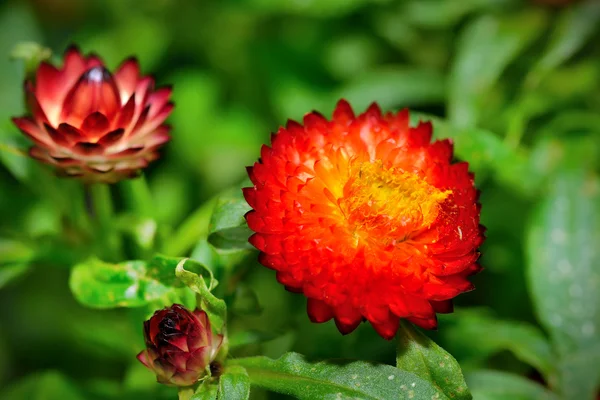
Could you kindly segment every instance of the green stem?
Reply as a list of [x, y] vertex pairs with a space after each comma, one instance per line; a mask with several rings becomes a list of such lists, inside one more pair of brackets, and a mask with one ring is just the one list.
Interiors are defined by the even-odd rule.
[[154, 207], [153, 200], [144, 175], [137, 178], [125, 180], [119, 184], [122, 193], [126, 204], [129, 209], [134, 211], [136, 215], [143, 217], [152, 218], [154, 213]]
[[177, 231], [165, 242], [163, 250], [165, 254], [173, 256], [182, 256], [193, 247], [201, 237], [205, 237], [208, 233], [210, 220], [216, 201], [216, 197], [205, 202], [181, 224]]
[[194, 392], [193, 388], [189, 387], [184, 387], [186, 388], [180, 388], [178, 392], [178, 399], [181, 400], [187, 400], [191, 399], [194, 393]]
[[92, 201], [95, 218], [99, 231], [100, 241], [102, 248], [102, 253], [106, 255], [108, 259], [120, 259], [122, 252], [120, 238], [114, 228], [114, 212], [110, 190], [110, 185], [97, 183], [89, 186], [90, 193]]

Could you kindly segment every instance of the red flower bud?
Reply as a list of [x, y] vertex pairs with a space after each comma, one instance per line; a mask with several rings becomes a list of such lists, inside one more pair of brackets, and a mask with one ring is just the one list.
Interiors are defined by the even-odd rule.
[[192, 385], [205, 376], [207, 368], [217, 355], [223, 340], [223, 336], [214, 334], [211, 330], [209, 319], [205, 312], [197, 309], [192, 313], [181, 305], [175, 304], [173, 306], [155, 312], [149, 320], [144, 322], [144, 334], [147, 349], [138, 354], [137, 358], [147, 367], [156, 373], [158, 382], [165, 384], [177, 386], [188, 386]]
[[162, 124], [172, 110], [173, 104], [169, 101], [171, 88], [154, 89], [154, 79], [142, 76], [136, 59], [125, 60], [113, 75], [105, 67], [102, 60], [92, 55], [84, 56], [74, 47], [65, 52], [63, 67], [58, 68], [43, 61], [36, 72], [35, 81], [25, 81], [25, 92], [30, 116], [12, 119], [16, 126], [35, 143], [29, 154], [44, 163], [54, 166], [61, 175], [78, 177], [88, 182], [105, 182], [112, 183], [135, 175], [151, 161], [158, 158], [158, 149], [169, 140], [169, 127]]

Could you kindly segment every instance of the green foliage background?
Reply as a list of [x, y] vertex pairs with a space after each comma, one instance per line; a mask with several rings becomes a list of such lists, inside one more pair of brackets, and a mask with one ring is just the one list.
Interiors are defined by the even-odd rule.
[[[338, 98], [345, 97], [359, 113], [375, 100], [387, 111], [409, 106], [423, 118], [436, 117], [436, 136], [454, 138], [457, 157], [470, 162], [481, 192], [482, 222], [488, 229], [481, 261], [486, 270], [474, 279], [477, 289], [456, 299], [456, 313], [441, 317], [439, 331], [430, 335], [460, 362], [475, 399], [592, 399], [600, 381], [600, 186], [598, 181], [600, 129], [600, 1], [589, 0], [554, 8], [523, 0], [239, 0], [208, 1], [174, 0], [31, 0], [0, 3], [0, 335], [0, 399], [98, 399], [175, 398], [173, 390], [154, 384], [152, 376], [134, 358], [142, 348], [141, 324], [146, 310], [89, 310], [76, 303], [68, 287], [69, 270], [87, 253], [69, 233], [63, 218], [77, 208], [77, 199], [64, 199], [64, 193], [78, 184], [59, 180], [14, 150], [27, 145], [8, 118], [22, 114], [23, 64], [7, 58], [16, 43], [33, 40], [54, 49], [56, 58], [71, 42], [101, 55], [112, 69], [130, 54], [139, 57], [144, 73], [152, 73], [160, 84], [174, 84], [173, 140], [147, 173], [155, 208], [151, 211], [165, 237], [175, 233], [184, 219], [217, 193], [238, 185], [271, 133], [289, 118], [298, 119], [314, 108], [329, 116]], [[231, 322], [232, 340], [251, 341], [247, 335], [269, 340], [233, 351], [233, 356], [264, 355], [275, 358], [291, 350], [313, 359], [347, 357], [395, 364], [395, 345], [380, 339], [366, 323], [351, 335], [341, 337], [332, 323], [313, 325], [307, 320], [304, 297], [287, 293], [275, 280], [274, 273], [257, 265], [254, 252], [244, 252], [251, 267], [242, 282], [256, 294], [263, 313], [254, 316], [242, 311]], [[204, 244], [174, 240], [166, 253], [173, 256], [206, 254]], [[283, 397], [253, 389], [252, 398], [263, 399]], [[122, 224], [139, 228], [139, 222]]]

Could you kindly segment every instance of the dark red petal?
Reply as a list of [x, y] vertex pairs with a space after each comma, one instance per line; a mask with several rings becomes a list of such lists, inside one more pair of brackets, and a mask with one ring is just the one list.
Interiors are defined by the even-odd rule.
[[134, 93], [120, 111], [117, 120], [116, 126], [119, 127], [126, 128], [129, 126], [134, 115], [136, 102], [135, 101], [135, 95]]
[[135, 58], [129, 58], [122, 63], [114, 74], [114, 78], [123, 102], [131, 97], [134, 93], [140, 78], [140, 70], [138, 62]]
[[333, 120], [340, 124], [344, 125], [348, 125], [355, 117], [354, 113], [351, 106], [345, 99], [341, 99], [337, 104], [335, 109], [333, 113]]
[[399, 323], [399, 318], [390, 314], [390, 318], [386, 321], [381, 323], [375, 323], [371, 321], [371, 323], [378, 334], [384, 338], [384, 339], [389, 340], [393, 339], [398, 329]]
[[157, 90], [153, 93], [148, 96], [148, 103], [151, 107], [149, 115], [149, 118], [154, 118], [159, 112], [163, 110], [164, 107], [168, 102], [172, 92], [172, 87], [162, 87]]
[[122, 138], [124, 134], [124, 128], [120, 128], [109, 132], [103, 136], [98, 140], [98, 143], [105, 147], [111, 146], [112, 145], [116, 143]]
[[[33, 87], [31, 81], [26, 81], [24, 87], [27, 106], [33, 118], [40, 122], [47, 122], [48, 120], [47, 116], [35, 95]], [[50, 110], [55, 109], [54, 115], [58, 112], [60, 105], [58, 104], [54, 107], [47, 106]]]
[[356, 321], [352, 323], [344, 323], [340, 322], [336, 317], [335, 322], [336, 326], [340, 332], [344, 335], [346, 335], [352, 332], [357, 328], [361, 321], [361, 320]]
[[97, 140], [100, 136], [105, 134], [109, 127], [109, 121], [107, 117], [103, 114], [99, 112], [93, 112], [85, 118], [82, 124], [80, 129], [88, 139], [93, 140]]
[[152, 359], [151, 361], [149, 358], [146, 349], [138, 354], [136, 358], [144, 365], [148, 368], [153, 369]]
[[44, 127], [46, 131], [52, 140], [57, 144], [64, 147], [72, 145], [68, 138], [66, 137], [57, 130], [52, 127], [46, 123], [45, 122]]
[[131, 131], [134, 136], [137, 130], [138, 131], [145, 123], [147, 119], [150, 110], [150, 106], [146, 106], [143, 110], [138, 119], [136, 123], [132, 129]]
[[44, 104], [57, 102], [59, 95], [68, 89], [61, 85], [62, 83], [62, 74], [56, 67], [47, 62], [42, 62], [37, 69], [35, 83], [35, 96]]
[[98, 66], [88, 70], [82, 75], [75, 86], [68, 93], [64, 101], [61, 115], [61, 119], [68, 122], [82, 120], [92, 113], [99, 111], [110, 119], [116, 114], [120, 107], [120, 99], [118, 91], [114, 81], [110, 73], [103, 67]]
[[84, 138], [84, 136], [80, 130], [66, 123], [61, 123], [58, 127], [58, 131], [64, 136], [68, 138], [69, 140], [73, 142], [82, 141]]
[[318, 323], [322, 323], [330, 320], [334, 315], [332, 308], [322, 301], [310, 298], [307, 298], [307, 312], [309, 317], [312, 322]]
[[52, 147], [53, 143], [51, 139], [46, 132], [39, 127], [31, 118], [27, 117], [22, 117], [20, 118], [12, 118], [13, 123], [25, 134], [38, 144], [43, 147]]
[[407, 320], [420, 327], [424, 329], [431, 330], [437, 329], [437, 317], [434, 316], [430, 318], [420, 318], [412, 317], [406, 318]]
[[77, 142], [73, 147], [73, 151], [79, 154], [87, 156], [94, 155], [98, 155], [103, 153], [104, 147], [98, 143], [82, 142]]
[[443, 314], [452, 313], [454, 310], [453, 304], [452, 300], [445, 300], [443, 301], [430, 301], [431, 304], [435, 312]]
[[122, 158], [130, 158], [130, 157], [139, 153], [144, 150], [144, 146], [140, 146], [138, 147], [134, 147], [123, 150], [116, 153], [108, 154], [107, 157], [113, 160], [119, 159]]

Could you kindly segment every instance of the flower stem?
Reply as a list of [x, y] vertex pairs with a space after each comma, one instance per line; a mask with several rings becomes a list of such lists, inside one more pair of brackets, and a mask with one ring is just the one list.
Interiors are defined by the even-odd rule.
[[154, 207], [153, 200], [144, 175], [137, 178], [125, 180], [119, 184], [127, 207], [135, 212], [139, 216], [149, 218], [153, 217]]
[[194, 392], [193, 388], [189, 387], [184, 387], [186, 388], [180, 388], [178, 392], [178, 399], [181, 400], [187, 400], [191, 399], [194, 393]]
[[119, 259], [122, 252], [120, 239], [117, 233], [113, 230], [114, 220], [114, 213], [111, 194], [109, 185], [96, 183], [89, 186], [95, 220], [98, 226], [101, 246], [102, 246], [102, 253], [108, 256], [109, 259]]
[[177, 231], [165, 242], [163, 250], [165, 254], [176, 256], [183, 256], [200, 238], [205, 237], [208, 233], [209, 222], [216, 202], [215, 196], [204, 203], [180, 225]]

